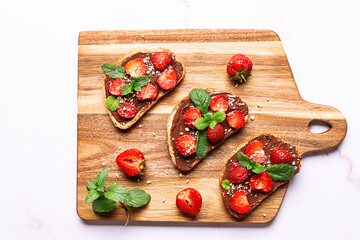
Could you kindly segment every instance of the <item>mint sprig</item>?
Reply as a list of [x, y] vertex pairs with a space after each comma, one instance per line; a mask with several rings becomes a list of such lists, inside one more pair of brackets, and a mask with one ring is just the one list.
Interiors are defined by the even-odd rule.
[[116, 111], [118, 106], [120, 102], [121, 101], [114, 96], [110, 95], [106, 100], [106, 105], [107, 109], [109, 109], [111, 111]]
[[129, 94], [133, 92], [134, 91], [141, 91], [141, 87], [145, 86], [149, 81], [149, 77], [148, 75], [145, 75], [137, 77], [135, 79], [134, 78], [130, 84], [125, 84], [122, 88], [122, 92], [120, 93], [124, 96]]
[[240, 165], [247, 168], [247, 170], [250, 170], [256, 174], [260, 173], [264, 171], [264, 167], [260, 164], [252, 161], [249, 157], [240, 151], [238, 151], [236, 155], [236, 157]]
[[124, 78], [125, 76], [125, 68], [120, 65], [116, 65], [107, 63], [107, 64], [102, 65], [102, 67], [101, 67], [104, 73], [114, 79], [120, 78]]
[[208, 127], [211, 127], [209, 128], [214, 129], [215, 125], [224, 121], [226, 117], [226, 114], [223, 112], [214, 112], [216, 113], [209, 114], [205, 114], [204, 117], [197, 118], [194, 124], [197, 129], [200, 130], [204, 130]]
[[290, 165], [286, 163], [281, 163], [279, 164], [275, 164], [267, 167], [266, 170], [266, 171], [272, 179], [274, 181], [284, 181], [290, 179], [295, 173], [295, 169]]
[[112, 184], [108, 187], [106, 191], [105, 186], [108, 179], [108, 169], [107, 167], [99, 172], [95, 180], [88, 180], [87, 188], [89, 192], [84, 202], [93, 202], [93, 211], [98, 212], [109, 212], [113, 210], [117, 202], [122, 204], [126, 207], [127, 206], [136, 207], [140, 207], [144, 206], [150, 202], [151, 196], [143, 190], [139, 189], [133, 189], [129, 191], [123, 186], [119, 184]]
[[189, 94], [189, 97], [193, 104], [202, 112], [200, 113], [207, 114], [211, 99], [210, 95], [203, 89], [198, 88], [194, 88]]

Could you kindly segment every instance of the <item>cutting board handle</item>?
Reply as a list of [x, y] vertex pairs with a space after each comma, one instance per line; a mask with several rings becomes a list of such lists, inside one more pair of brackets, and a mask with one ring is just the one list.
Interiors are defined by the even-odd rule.
[[[307, 133], [306, 140], [307, 143], [300, 150], [303, 154], [312, 152], [317, 151], [330, 149], [335, 147], [339, 145], [343, 140], [347, 132], [347, 123], [346, 119], [342, 113], [337, 109], [333, 107], [317, 104], [307, 102], [308, 114], [309, 118], [304, 119], [303, 123]], [[312, 133], [309, 128], [310, 124], [314, 121], [321, 121], [327, 123], [329, 126], [329, 130], [321, 133]]]

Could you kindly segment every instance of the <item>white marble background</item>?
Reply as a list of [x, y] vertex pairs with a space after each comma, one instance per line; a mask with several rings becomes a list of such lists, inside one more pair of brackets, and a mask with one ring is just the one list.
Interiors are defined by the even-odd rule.
[[[308, 0], [296, 1], [277, 0], [247, 1], [114, 1], [50, 1], [0, 0], [0, 67], [1, 71], [0, 104], [1, 113], [0, 122], [1, 195], [0, 202], [0, 239], [193, 239], [313, 239], [358, 239], [360, 206], [360, 166], [359, 149], [360, 121], [359, 108], [360, 28], [359, 7], [357, 1]], [[159, 225], [123, 226], [84, 223], [76, 214], [76, 144], [77, 44], [78, 32], [85, 30], [139, 29], [164, 29], [168, 28], [262, 28], [275, 30], [281, 38], [301, 94], [308, 101], [333, 106], [341, 110], [348, 119], [348, 134], [343, 143], [335, 150], [305, 157], [301, 172], [291, 183], [279, 213], [272, 223], [264, 225], [242, 225], [238, 227], [200, 226], [163, 226]]]

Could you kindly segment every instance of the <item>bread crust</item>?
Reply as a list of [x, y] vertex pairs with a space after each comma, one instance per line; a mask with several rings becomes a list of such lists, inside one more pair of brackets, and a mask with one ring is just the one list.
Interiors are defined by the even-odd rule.
[[[173, 119], [181, 103], [185, 100], [189, 99], [189, 93], [188, 95], [181, 99], [174, 107], [169, 116], [167, 123], [167, 140], [169, 148], [169, 152], [171, 159], [174, 164], [174, 165], [178, 167], [178, 165], [177, 165], [174, 153], [175, 149], [173, 149], [171, 142], [172, 141], [171, 136], [171, 130]], [[212, 150], [209, 151], [209, 152], [204, 155], [201, 159], [198, 159], [192, 163], [190, 170], [203, 159], [207, 156], [207, 154], [211, 152]], [[223, 90], [215, 88], [207, 87], [209, 88], [201, 88], [205, 90], [207, 89], [215, 91], [220, 91], [222, 92]], [[246, 123], [248, 119], [248, 115], [246, 115], [245, 117], [245, 121]], [[227, 92], [233, 95], [237, 96], [238, 95], [231, 93], [233, 92]], [[233, 134], [234, 134], [241, 128], [237, 129], [236, 129]]]
[[[121, 122], [117, 121], [115, 117], [113, 116], [111, 111], [108, 108], [107, 110], [110, 117], [115, 126], [121, 129], [127, 129], [129, 128], [137, 122], [146, 112], [164, 96], [173, 89], [168, 90], [170, 91], [162, 92], [161, 91], [156, 99], [156, 100], [151, 101], [151, 103], [137, 112], [135, 116], [129, 121], [125, 122]], [[172, 89], [176, 88], [177, 86], [184, 77], [185, 75], [185, 66], [183, 61], [179, 58], [171, 51], [169, 49], [158, 47], [160, 48], [146, 49], [140, 49], [132, 51], [126, 54], [116, 61], [114, 64], [120, 64], [126, 59], [131, 56], [141, 52], [144, 53], [151, 53], [155, 52], [164, 51], [168, 52], [173, 55], [176, 60], [181, 63], [183, 69], [181, 78], [179, 78], [177, 82], [175, 87]], [[105, 100], [106, 98], [106, 87], [105, 85], [106, 75], [103, 81], [103, 91], [105, 95]]]
[[[236, 147], [232, 153], [233, 154], [230, 154], [225, 163], [224, 167], [219, 176], [219, 182], [220, 190], [222, 191], [221, 181], [224, 175], [228, 161], [231, 159], [234, 154], [235, 151], [235, 153], [237, 152], [243, 147], [255, 138], [265, 134], [268, 134], [273, 136], [277, 138], [283, 142], [286, 143], [288, 143], [285, 141], [279, 136], [275, 134], [267, 132], [260, 132], [245, 140]], [[234, 212], [236, 211], [231, 211], [228, 209], [227, 209], [230, 214], [237, 218], [242, 218], [246, 216], [267, 197], [273, 192], [276, 191], [277, 187], [276, 189], [271, 191], [264, 199], [259, 202], [257, 202], [254, 206], [252, 210], [245, 214], [241, 214]], [[300, 172], [302, 161], [302, 157], [299, 164], [299, 170]], [[296, 153], [300, 156], [301, 156], [300, 152], [299, 152], [296, 147]], [[223, 193], [224, 192], [221, 192], [222, 198], [224, 198]], [[288, 181], [292, 179], [291, 177]]]

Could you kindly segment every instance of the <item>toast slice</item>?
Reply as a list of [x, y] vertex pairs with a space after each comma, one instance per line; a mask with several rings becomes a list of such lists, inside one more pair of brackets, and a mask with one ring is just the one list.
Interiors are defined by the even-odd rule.
[[[225, 141], [229, 137], [243, 127], [237, 128], [230, 127], [227, 117], [222, 123], [218, 123], [224, 127], [224, 133], [223, 137], [219, 142], [215, 143], [208, 142], [208, 147], [205, 154], [201, 157], [197, 157], [197, 152], [189, 156], [184, 156], [180, 154], [176, 147], [177, 138], [186, 135], [193, 135], [196, 139], [199, 132], [198, 128], [192, 128], [185, 124], [184, 117], [184, 113], [191, 108], [195, 108], [194, 103], [190, 100], [189, 95], [182, 99], [179, 103], [176, 104], [168, 119], [167, 126], [167, 136], [170, 156], [173, 163], [182, 171], [188, 171], [191, 169], [209, 154], [214, 149]], [[205, 91], [209, 94], [212, 99], [218, 96], [223, 96], [226, 98], [228, 105], [228, 110], [224, 113], [228, 116], [230, 112], [236, 111], [240, 111], [244, 117], [244, 125], [248, 118], [248, 107], [246, 103], [241, 100], [242, 99], [234, 94], [217, 89], [207, 88]], [[208, 113], [212, 113], [211, 109], [209, 109]], [[201, 116], [205, 116], [203, 112]], [[207, 132], [206, 128], [203, 132]]]
[[[155, 104], [164, 96], [179, 84], [184, 77], [185, 73], [185, 66], [182, 60], [176, 56], [173, 52], [167, 49], [163, 48], [158, 48], [154, 49], [150, 49], [138, 50], [130, 52], [119, 59], [113, 65], [120, 65], [123, 67], [132, 60], [140, 58], [144, 61], [146, 68], [146, 75], [148, 75], [150, 80], [149, 81], [157, 90], [157, 95], [155, 99], [141, 100], [137, 99], [135, 92], [131, 93], [126, 96], [114, 96], [120, 100], [120, 104], [126, 102], [128, 102], [134, 105], [136, 109], [136, 114], [132, 117], [126, 118], [122, 117], [118, 114], [117, 110], [114, 111], [108, 110], [109, 115], [115, 126], [121, 129], [128, 129], [133, 125]], [[157, 52], [165, 52], [169, 54], [171, 58], [171, 62], [167, 65], [166, 70], [170, 68], [175, 70], [177, 79], [175, 87], [167, 90], [162, 89], [159, 85], [157, 81], [159, 77], [164, 70], [160, 71], [155, 69], [154, 65], [150, 57]], [[105, 74], [104, 82], [103, 86], [105, 94], [105, 99], [112, 95], [109, 91], [109, 82], [116, 80]], [[124, 84], [130, 84], [134, 78], [126, 73], [124, 79]]]
[[[269, 133], [260, 133], [245, 141], [239, 145], [228, 159], [220, 175], [220, 188], [225, 208], [229, 211], [230, 214], [237, 218], [241, 218], [245, 217], [268, 196], [276, 190], [276, 189], [290, 181], [300, 170], [301, 166], [302, 157], [295, 147], [285, 142], [279, 137]], [[264, 191], [260, 189], [254, 188], [255, 184], [264, 188], [265, 184], [258, 179], [255, 181], [256, 177], [252, 177], [256, 175], [252, 170], [247, 170], [248, 174], [245, 179], [235, 184], [234, 172], [233, 168], [234, 164], [239, 164], [243, 166], [239, 161], [236, 155], [240, 151], [246, 155], [250, 155], [251, 160], [258, 162], [264, 167], [266, 174], [270, 171], [269, 176], [272, 181], [272, 186]], [[287, 161], [282, 163], [288, 167], [287, 171], [291, 170], [293, 175], [289, 174], [282, 180], [277, 179], [270, 173], [274, 174], [274, 169], [270, 170], [266, 167], [279, 165], [279, 160], [273, 155], [276, 148], [281, 148], [290, 154], [288, 159], [284, 158]], [[249, 205], [247, 210], [238, 212], [233, 209], [231, 204], [234, 204], [236, 201], [232, 199], [235, 193], [240, 191], [244, 191]], [[251, 152], [251, 147], [253, 150], [256, 141], [263, 143], [263, 152], [258, 148], [256, 152]], [[262, 158], [259, 158], [259, 154], [266, 157]], [[283, 152], [280, 156], [284, 157]], [[291, 166], [294, 170], [290, 169]]]

